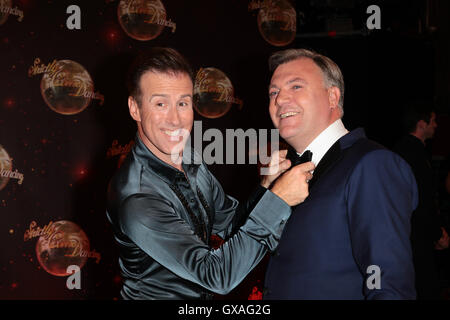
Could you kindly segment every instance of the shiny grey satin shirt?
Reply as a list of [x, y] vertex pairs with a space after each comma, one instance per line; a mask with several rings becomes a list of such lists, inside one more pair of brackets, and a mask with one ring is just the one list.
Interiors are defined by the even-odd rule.
[[[220, 184], [201, 161], [198, 154], [186, 149], [183, 155], [183, 167], [184, 173], [168, 165], [152, 154], [137, 135], [133, 149], [111, 181], [108, 190], [107, 216], [112, 225], [116, 241], [119, 248], [119, 263], [123, 280], [121, 295], [123, 299], [199, 299], [211, 297], [211, 292], [226, 294], [239, 284], [244, 278], [260, 261], [268, 250], [273, 251], [277, 245], [286, 221], [290, 216], [291, 210], [287, 203], [265, 188], [259, 187], [248, 202], [238, 208], [238, 201], [225, 194]], [[211, 234], [216, 234], [227, 240], [219, 249], [213, 249], [208, 245]]]

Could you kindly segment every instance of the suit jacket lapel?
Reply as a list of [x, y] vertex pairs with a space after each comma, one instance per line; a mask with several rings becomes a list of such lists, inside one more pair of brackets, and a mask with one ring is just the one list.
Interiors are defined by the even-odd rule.
[[325, 154], [319, 163], [314, 171], [313, 176], [309, 183], [309, 189], [311, 190], [320, 177], [325, 174], [340, 157], [342, 152], [341, 153], [341, 148], [339, 140], [337, 140]]

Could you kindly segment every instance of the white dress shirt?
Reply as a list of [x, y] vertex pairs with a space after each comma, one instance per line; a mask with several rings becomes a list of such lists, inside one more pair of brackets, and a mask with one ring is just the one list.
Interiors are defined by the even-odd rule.
[[[304, 151], [308, 150], [312, 152], [312, 161], [316, 167], [320, 161], [333, 144], [343, 136], [349, 132], [345, 127], [341, 119], [338, 119], [324, 130], [306, 147]], [[302, 154], [297, 153], [301, 156]]]

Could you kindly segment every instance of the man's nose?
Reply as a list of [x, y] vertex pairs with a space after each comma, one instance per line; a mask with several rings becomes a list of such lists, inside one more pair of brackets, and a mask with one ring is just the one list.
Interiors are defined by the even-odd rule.
[[283, 90], [280, 90], [276, 97], [276, 101], [275, 101], [277, 106], [280, 107], [281, 107], [290, 101], [290, 97], [288, 93]]
[[178, 126], [180, 123], [180, 117], [178, 111], [176, 107], [170, 108], [167, 115], [167, 123], [173, 126]]

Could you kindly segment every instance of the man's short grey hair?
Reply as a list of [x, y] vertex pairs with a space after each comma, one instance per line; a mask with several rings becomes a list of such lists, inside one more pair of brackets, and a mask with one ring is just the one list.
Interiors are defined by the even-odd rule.
[[340, 91], [340, 98], [338, 104], [342, 117], [344, 112], [343, 108], [344, 100], [344, 80], [343, 75], [340, 69], [334, 61], [327, 57], [311, 50], [305, 49], [289, 49], [276, 52], [269, 58], [269, 69], [272, 74], [279, 65], [302, 58], [309, 58], [320, 68], [323, 74], [324, 82], [325, 87], [329, 88], [333, 86], [338, 88]]

